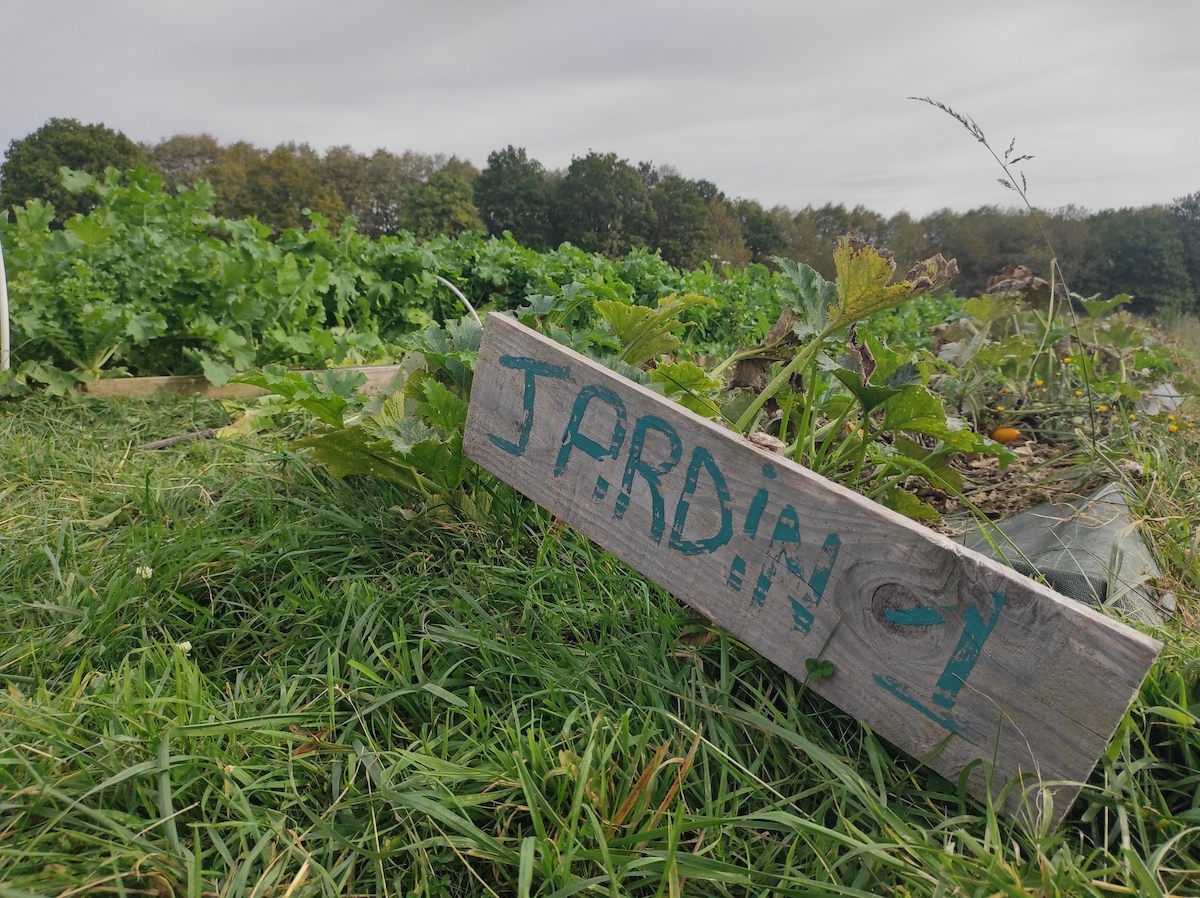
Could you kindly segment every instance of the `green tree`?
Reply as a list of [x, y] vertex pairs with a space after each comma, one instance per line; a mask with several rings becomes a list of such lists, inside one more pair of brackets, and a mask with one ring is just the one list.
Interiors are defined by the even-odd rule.
[[588, 252], [598, 252], [613, 258], [624, 257], [634, 246], [645, 246], [649, 241], [655, 225], [655, 214], [646, 184], [639, 170], [613, 153], [603, 154], [592, 152], [586, 156], [574, 158], [554, 193], [551, 206], [557, 241], [565, 240]]
[[1092, 223], [1103, 242], [1108, 281], [1102, 292], [1106, 294], [1127, 293], [1134, 297], [1134, 309], [1141, 311], [1152, 311], [1164, 307], [1191, 310], [1193, 299], [1186, 265], [1183, 239], [1171, 209], [1163, 206], [1103, 210], [1092, 217]]
[[408, 151], [399, 156], [379, 148], [367, 160], [367, 173], [369, 196], [369, 209], [359, 218], [359, 230], [373, 238], [396, 233], [400, 227], [410, 192], [446, 164], [444, 156], [431, 156]]
[[745, 241], [739, 221], [722, 197], [714, 197], [707, 202], [707, 226], [713, 237], [704, 254], [705, 260], [711, 262], [714, 267], [719, 270], [723, 268], [742, 269], [752, 261], [752, 254]]
[[784, 217], [778, 219], [785, 238], [786, 256], [796, 261], [808, 264], [824, 277], [832, 279], [835, 275], [832, 259], [833, 249], [838, 238], [847, 234], [877, 246], [885, 246], [886, 220], [880, 215], [860, 205], [848, 211], [843, 204], [827, 204], [817, 209], [810, 205], [797, 212], [788, 220]]
[[1093, 225], [1092, 216], [1086, 209], [1074, 206], [1066, 206], [1056, 210], [1039, 212], [1038, 214], [1057, 259], [1058, 265], [1070, 289], [1078, 294], [1087, 295], [1106, 292], [1107, 288], [1107, 274], [1103, 241]]
[[1007, 265], [1024, 265], [1040, 276], [1049, 277], [1049, 254], [1043, 237], [1032, 217], [1024, 210], [985, 206], [960, 214], [946, 208], [921, 219], [932, 252], [940, 252], [947, 258], [957, 258], [960, 271], [952, 286], [958, 295], [973, 296], [984, 293], [989, 279]]
[[244, 188], [238, 196], [235, 217], [253, 216], [277, 231], [302, 226], [306, 223], [304, 210], [308, 209], [326, 217], [335, 229], [346, 213], [346, 207], [335, 191], [323, 181], [320, 156], [306, 144], [284, 143], [268, 153], [249, 157]]
[[656, 216], [650, 235], [650, 245], [658, 249], [666, 262], [679, 268], [690, 269], [697, 267], [716, 238], [716, 228], [710, 220], [709, 207], [698, 184], [674, 174], [669, 174], [658, 179], [649, 193], [650, 203]]
[[321, 162], [320, 172], [323, 182], [338, 195], [349, 214], [356, 216], [358, 230], [374, 238], [397, 231], [411, 193], [438, 171], [472, 182], [480, 173], [467, 161], [452, 156], [448, 160], [442, 155], [429, 156], [408, 151], [398, 156], [380, 148], [370, 157], [357, 153], [348, 145], [328, 149]]
[[223, 150], [216, 139], [207, 133], [197, 135], [179, 134], [163, 140], [149, 149], [151, 166], [162, 174], [165, 184], [172, 187], [190, 186], [201, 180], [212, 181]]
[[145, 151], [123, 134], [100, 124], [85, 125], [72, 118], [51, 118], [45, 125], [25, 137], [10, 142], [5, 160], [0, 166], [0, 207], [5, 213], [13, 206], [22, 206], [29, 199], [39, 199], [54, 205], [56, 222], [60, 225], [76, 213], [85, 214], [97, 205], [96, 196], [90, 193], [73, 194], [63, 186], [60, 171], [63, 167], [84, 171], [100, 179], [109, 166], [124, 171], [146, 161]]
[[489, 154], [486, 167], [474, 183], [474, 196], [481, 217], [490, 236], [498, 236], [508, 230], [521, 245], [540, 251], [547, 251], [551, 245], [551, 228], [548, 184], [545, 170], [540, 162], [527, 156], [525, 149], [511, 146]]
[[832, 279], [836, 275], [832, 259], [832, 253], [837, 236], [836, 226], [829, 234], [830, 223], [827, 216], [819, 216], [813, 206], [808, 206], [796, 212], [786, 221], [781, 223], [787, 244], [787, 257], [795, 261], [807, 264], [827, 279]]
[[1183, 251], [1184, 263], [1189, 279], [1193, 305], [1194, 308], [1200, 298], [1200, 192], [1196, 192], [1175, 200], [1172, 207], [1172, 212], [1178, 228]]
[[360, 223], [371, 211], [371, 194], [369, 174], [369, 159], [346, 145], [327, 149], [318, 168], [321, 181], [338, 196], [348, 215], [353, 215]]
[[917, 262], [930, 257], [941, 250], [935, 248], [931, 248], [925, 231], [920, 222], [913, 219], [909, 213], [902, 211], [889, 218], [883, 227], [882, 246], [893, 252], [898, 270], [907, 271]]
[[783, 228], [777, 216], [765, 210], [757, 201], [740, 199], [733, 203], [732, 210], [739, 223], [743, 237], [754, 263], [767, 263], [771, 256], [778, 255], [786, 251], [787, 243]]
[[456, 174], [452, 170], [442, 169], [434, 173], [424, 182], [412, 188], [407, 197], [407, 204], [401, 219], [401, 226], [410, 231], [419, 239], [425, 240], [444, 234], [456, 234], [471, 230], [482, 230], [484, 225], [474, 204], [472, 185], [462, 174]]
[[461, 177], [469, 183], [473, 184], [480, 174], [480, 170], [467, 160], [460, 159], [455, 155], [453, 155], [437, 166], [437, 170], [447, 174]]
[[216, 214], [225, 217], [236, 218], [254, 214], [245, 196], [249, 182], [251, 170], [262, 163], [263, 153], [248, 142], [240, 141], [221, 149], [212, 172], [211, 182], [217, 195]]

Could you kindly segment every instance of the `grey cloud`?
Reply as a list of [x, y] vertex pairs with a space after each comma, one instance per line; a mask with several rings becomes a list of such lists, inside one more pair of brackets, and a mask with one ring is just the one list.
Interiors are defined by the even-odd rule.
[[996, 165], [952, 119], [904, 97], [929, 94], [974, 116], [1000, 151], [1016, 136], [1018, 149], [1038, 156], [1025, 166], [1035, 203], [1095, 207], [1160, 203], [1200, 188], [1200, 168], [1193, 161], [1200, 133], [1194, 98], [1200, 93], [1199, 3], [1179, 0], [1133, 5], [1113, 0], [987, 4], [948, 2], [689, 2], [523, 0], [519, 2], [211, 1], [201, 5], [124, 0], [88, 5], [41, 0], [7, 9], [0, 22], [7, 48], [0, 71], [10, 88], [0, 107], [0, 145], [24, 135], [53, 115], [103, 122], [147, 142], [178, 132], [209, 131], [226, 143], [243, 138], [264, 146], [290, 139], [314, 145], [456, 153], [482, 165], [489, 151], [515, 143], [553, 169], [592, 149], [671, 164], [687, 176], [709, 178], [728, 194], [797, 207], [829, 201], [865, 205], [884, 213], [1011, 204], [1015, 198], [996, 184]]

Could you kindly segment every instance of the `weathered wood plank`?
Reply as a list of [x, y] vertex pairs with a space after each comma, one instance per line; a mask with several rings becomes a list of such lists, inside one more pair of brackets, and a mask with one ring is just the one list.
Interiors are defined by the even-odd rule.
[[[1161, 647], [1158, 642], [776, 455], [771, 454], [499, 314], [487, 321], [473, 384], [464, 448], [470, 457], [716, 622], [796, 678], [804, 679], [806, 658], [830, 659], [836, 673], [811, 687], [905, 751], [952, 779], [979, 758], [968, 783], [982, 798], [990, 775], [994, 797], [1015, 776], [1048, 786], [1055, 798], [1050, 822], [1057, 825], [1105, 748]], [[1005, 809], [1040, 816], [1037, 792], [1012, 789]]]
[[113, 378], [83, 382], [79, 386], [80, 391], [91, 396], [149, 397], [172, 394], [187, 395], [199, 395], [207, 398], [224, 399], [252, 398], [264, 395], [269, 391], [246, 384], [229, 384], [217, 388], [202, 376], [155, 376], [151, 377]]
[[[113, 378], [80, 383], [80, 389], [86, 394], [96, 396], [148, 397], [169, 394], [194, 395], [217, 399], [235, 399], [252, 398], [267, 395], [269, 391], [247, 384], [230, 384], [220, 387], [214, 386], [203, 376], [157, 376], [155, 377]], [[351, 367], [337, 370], [361, 372], [367, 376], [367, 383], [360, 389], [368, 394], [378, 392], [388, 383], [399, 369], [400, 365], [379, 365]]]

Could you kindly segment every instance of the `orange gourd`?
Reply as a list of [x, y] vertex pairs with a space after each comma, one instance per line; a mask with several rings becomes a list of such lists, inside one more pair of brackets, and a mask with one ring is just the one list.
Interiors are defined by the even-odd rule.
[[995, 428], [990, 435], [992, 439], [999, 443], [1004, 444], [1012, 443], [1021, 437], [1021, 432], [1016, 428], [1008, 426]]

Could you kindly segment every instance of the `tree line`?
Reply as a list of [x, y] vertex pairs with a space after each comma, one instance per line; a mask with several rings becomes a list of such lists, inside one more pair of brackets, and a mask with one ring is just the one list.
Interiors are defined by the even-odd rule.
[[350, 216], [359, 231], [374, 238], [406, 229], [421, 239], [479, 229], [497, 237], [508, 231], [521, 245], [544, 251], [564, 242], [617, 259], [636, 247], [650, 247], [675, 267], [739, 268], [780, 256], [804, 262], [831, 278], [830, 248], [837, 237], [847, 233], [893, 251], [901, 269], [938, 252], [958, 259], [961, 274], [953, 287], [961, 296], [982, 293], [991, 277], [1007, 264], [1020, 264], [1048, 276], [1051, 244], [1072, 291], [1083, 295], [1132, 293], [1140, 310], [1200, 311], [1200, 191], [1163, 205], [1093, 211], [1075, 207], [1039, 211], [1037, 221], [1023, 209], [986, 206], [964, 212], [943, 209], [917, 219], [904, 212], [886, 217], [866, 208], [832, 204], [795, 210], [727, 196], [711, 181], [684, 178], [673, 166], [630, 162], [614, 154], [592, 151], [559, 170], [547, 169], [523, 149], [510, 146], [490, 153], [482, 170], [459, 157], [379, 149], [368, 155], [342, 145], [321, 153], [306, 144], [285, 143], [266, 150], [242, 141], [223, 146], [210, 135], [174, 135], [155, 144], [139, 144], [101, 124], [84, 125], [74, 119], [52, 119], [32, 134], [12, 141], [0, 170], [0, 207], [5, 210], [36, 197], [53, 203], [60, 221], [87, 209], [94, 198], [66, 191], [57, 172], [63, 165], [99, 176], [109, 166], [126, 169], [145, 164], [161, 173], [170, 186], [209, 180], [218, 195], [216, 214], [230, 218], [253, 217], [277, 231], [305, 224], [306, 209], [324, 216], [335, 227]]

